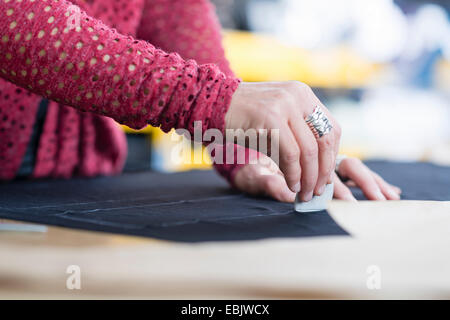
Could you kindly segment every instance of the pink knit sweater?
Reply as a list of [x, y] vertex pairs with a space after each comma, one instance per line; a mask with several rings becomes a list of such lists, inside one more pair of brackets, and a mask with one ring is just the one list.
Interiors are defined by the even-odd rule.
[[[0, 179], [13, 179], [19, 168], [31, 134], [41, 96], [51, 99], [39, 145], [33, 177], [70, 177], [74, 175], [90, 176], [115, 174], [121, 171], [126, 155], [126, 142], [124, 135], [111, 118], [133, 128], [141, 128], [148, 124], [159, 126], [165, 131], [175, 128], [193, 129], [193, 121], [201, 120], [204, 128], [218, 128], [223, 130], [224, 116], [239, 81], [233, 76], [221, 46], [220, 28], [212, 6], [207, 0], [72, 0], [0, 0], [0, 85]], [[216, 169], [230, 180], [238, 165], [224, 165]]]

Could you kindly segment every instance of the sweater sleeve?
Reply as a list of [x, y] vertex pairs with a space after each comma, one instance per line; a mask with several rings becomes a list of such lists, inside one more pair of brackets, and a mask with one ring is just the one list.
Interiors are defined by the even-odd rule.
[[[167, 51], [174, 51], [180, 54], [183, 58], [194, 59], [200, 63], [212, 63], [216, 65], [229, 77], [235, 77], [226, 58], [222, 43], [221, 27], [216, 15], [214, 7], [209, 0], [146, 0], [141, 23], [138, 32], [138, 37], [149, 41], [155, 45]], [[222, 155], [226, 158], [227, 153], [232, 152], [234, 159], [233, 163], [227, 164], [214, 163], [214, 168], [233, 185], [234, 177], [238, 170], [252, 159], [260, 155], [255, 151], [246, 149], [237, 145], [229, 144], [222, 146]], [[245, 151], [245, 162], [237, 163], [238, 154]]]
[[88, 15], [78, 7], [65, 0], [18, 1], [8, 0], [0, 0], [0, 29], [2, 33], [0, 41], [0, 76], [24, 88], [55, 101], [69, 105], [83, 111], [92, 112], [110, 117], [121, 123], [137, 129], [149, 124], [160, 127], [166, 132], [173, 128], [185, 128], [192, 132], [194, 121], [202, 121], [203, 129], [216, 128], [223, 130], [223, 119], [233, 94], [239, 84], [237, 79], [227, 76], [214, 64], [199, 65], [194, 60], [185, 60], [176, 53], [168, 53], [155, 47], [146, 41], [141, 41], [121, 34]]
[[145, 0], [145, 3], [140, 26], [138, 30], [138, 38], [146, 40], [161, 48], [166, 51], [179, 53], [184, 59], [192, 59], [201, 64], [207, 64], [211, 63], [217, 65], [227, 76], [234, 77], [233, 73], [226, 58], [222, 44], [221, 26], [217, 18], [213, 4], [208, 0]]

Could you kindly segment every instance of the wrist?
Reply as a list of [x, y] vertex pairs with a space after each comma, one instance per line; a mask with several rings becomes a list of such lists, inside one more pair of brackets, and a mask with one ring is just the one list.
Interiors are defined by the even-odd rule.
[[226, 78], [223, 83], [219, 94], [216, 101], [216, 106], [212, 112], [208, 127], [218, 129], [223, 132], [228, 128], [227, 123], [231, 123], [229, 118], [231, 115], [230, 109], [233, 102], [233, 98], [238, 90], [241, 83], [241, 80], [237, 78]]
[[224, 129], [243, 129], [243, 121], [246, 121], [246, 117], [242, 115], [242, 113], [238, 110], [244, 105], [250, 103], [249, 98], [248, 89], [248, 83], [244, 82], [240, 82], [236, 88], [231, 98], [229, 106], [225, 114], [224, 119]]

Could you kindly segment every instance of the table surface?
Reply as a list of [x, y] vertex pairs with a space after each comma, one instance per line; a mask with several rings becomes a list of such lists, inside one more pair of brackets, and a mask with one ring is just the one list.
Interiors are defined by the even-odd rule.
[[[385, 203], [361, 202], [354, 204], [332, 201], [330, 211], [333, 217], [342, 227], [351, 233], [354, 237], [326, 237], [192, 244], [179, 243], [135, 237], [51, 227], [44, 233], [0, 232], [0, 298], [56, 298], [60, 299], [99, 298], [111, 299], [122, 298], [178, 299], [213, 298], [223, 299], [280, 298], [322, 298], [326, 299], [343, 298], [450, 298], [450, 278], [447, 273], [450, 267], [448, 229], [450, 225], [450, 202], [402, 201]], [[66, 272], [69, 265], [78, 265], [81, 271], [81, 290], [68, 290], [65, 284], [69, 276]], [[373, 265], [381, 269], [382, 286], [380, 290], [371, 290], [367, 288], [368, 268]], [[424, 225], [424, 213], [428, 219]]]
[[[14, 232], [0, 231], [0, 298], [59, 298], [63, 299], [92, 298], [150, 298], [154, 299], [195, 298], [332, 298], [450, 298], [450, 252], [450, 201], [406, 201], [349, 203], [332, 200], [329, 210], [331, 216], [351, 237], [333, 236], [294, 238], [279, 238], [248, 241], [189, 243], [181, 243], [131, 236], [77, 230], [48, 226], [47, 232]], [[81, 275], [81, 290], [69, 290], [66, 285], [68, 277], [67, 268], [72, 265], [80, 266]], [[379, 270], [381, 289], [371, 289], [369, 283], [373, 270]], [[16, 222], [8, 220], [0, 220], [2, 224]]]

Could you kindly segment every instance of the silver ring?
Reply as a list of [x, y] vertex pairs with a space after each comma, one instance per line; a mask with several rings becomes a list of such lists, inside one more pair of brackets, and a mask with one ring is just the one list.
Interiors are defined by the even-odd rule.
[[316, 106], [314, 109], [313, 113], [308, 116], [307, 115], [306, 122], [309, 126], [317, 138], [320, 138], [325, 135], [329, 133], [333, 127], [325, 114], [320, 107], [321, 106]]

